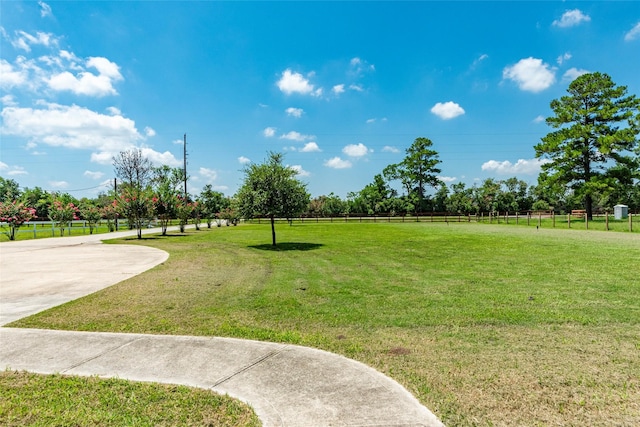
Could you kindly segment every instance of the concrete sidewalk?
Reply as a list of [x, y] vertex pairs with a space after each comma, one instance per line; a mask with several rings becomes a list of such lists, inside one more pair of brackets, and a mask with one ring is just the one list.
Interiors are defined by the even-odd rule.
[[[72, 375], [89, 375], [195, 386], [229, 394], [251, 404], [265, 426], [311, 427], [318, 426], [442, 426], [441, 422], [405, 389], [390, 378], [356, 361], [324, 351], [298, 346], [225, 338], [78, 332], [24, 329], [0, 328], [0, 369], [24, 370], [41, 373], [60, 373]], [[0, 316], [4, 319], [14, 319], [58, 304], [62, 301], [77, 298], [130, 277], [166, 260], [167, 252], [133, 245], [100, 245], [100, 238], [113, 238], [115, 233], [104, 235], [46, 239], [0, 244], [1, 271], [0, 276]], [[100, 264], [107, 264], [112, 267], [96, 273]], [[142, 258], [144, 262], [130, 264], [137, 258]]]

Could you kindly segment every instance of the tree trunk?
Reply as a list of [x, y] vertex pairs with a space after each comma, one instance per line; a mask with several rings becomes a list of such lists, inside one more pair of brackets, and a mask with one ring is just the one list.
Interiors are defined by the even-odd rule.
[[585, 196], [585, 204], [586, 216], [587, 220], [591, 221], [593, 218], [593, 209], [592, 196], [589, 194]]
[[270, 218], [271, 222], [272, 238], [272, 246], [276, 247], [276, 241], [275, 224], [275, 220], [273, 215], [272, 214]]

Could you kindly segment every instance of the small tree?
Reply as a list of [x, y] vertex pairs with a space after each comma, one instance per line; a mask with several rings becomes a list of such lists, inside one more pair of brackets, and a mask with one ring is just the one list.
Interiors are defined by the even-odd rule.
[[192, 216], [194, 207], [192, 203], [185, 199], [181, 196], [177, 196], [176, 212], [179, 223], [180, 232], [184, 232], [189, 220]]
[[305, 210], [308, 206], [310, 197], [306, 190], [306, 186], [295, 177], [297, 172], [289, 167], [283, 165], [283, 154], [272, 152], [263, 164], [251, 164], [244, 169], [245, 180], [237, 195], [238, 207], [241, 216], [248, 219], [258, 216], [268, 217], [271, 223], [272, 239], [272, 245], [276, 246], [275, 218], [293, 218]]
[[102, 218], [102, 210], [87, 200], [83, 200], [81, 204], [79, 209], [81, 217], [88, 223], [91, 235]]
[[118, 202], [118, 208], [123, 215], [128, 219], [130, 228], [136, 228], [138, 232], [137, 235], [138, 239], [142, 239], [142, 228], [152, 216], [153, 212], [152, 197], [149, 185], [152, 175], [152, 166], [150, 161], [142, 155], [142, 151], [138, 149], [120, 152], [117, 156], [113, 157], [113, 163], [116, 175], [123, 183], [120, 187], [120, 193], [117, 198]]
[[26, 222], [35, 217], [35, 209], [23, 205], [25, 204], [14, 201], [0, 202], [0, 222], [4, 222], [8, 224], [9, 228], [8, 236], [11, 241], [15, 240], [15, 234], [17, 229]]
[[49, 219], [54, 222], [55, 226], [60, 229], [60, 236], [64, 236], [64, 228], [69, 225], [70, 222], [78, 219], [77, 213], [78, 215], [79, 210], [73, 202], [65, 203], [58, 199], [54, 199], [52, 206], [49, 209]]
[[211, 185], [207, 183], [204, 187], [198, 199], [201, 206], [202, 213], [202, 217], [205, 218], [208, 228], [210, 228], [212, 222], [222, 210], [230, 206], [230, 200], [223, 195], [225, 194], [213, 190]]

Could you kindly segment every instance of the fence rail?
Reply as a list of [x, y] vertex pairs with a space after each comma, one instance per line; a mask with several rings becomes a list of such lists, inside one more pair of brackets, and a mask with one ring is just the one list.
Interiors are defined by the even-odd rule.
[[[439, 212], [430, 212], [407, 215], [377, 214], [373, 215], [353, 213], [336, 216], [312, 216], [306, 215], [293, 218], [278, 218], [274, 221], [280, 223], [289, 223], [298, 222], [303, 223], [318, 222], [390, 222], [469, 222], [524, 225], [531, 226], [557, 228], [564, 227], [568, 228], [603, 229], [607, 231], [612, 230], [633, 232], [634, 223], [640, 215], [639, 213], [629, 213], [627, 218], [615, 220], [613, 213], [594, 213], [592, 221], [584, 216], [579, 218], [571, 214], [557, 214], [552, 211], [526, 211], [524, 212], [484, 212], [477, 214], [470, 214]], [[271, 222], [269, 218], [257, 217], [246, 222], [264, 223]]]

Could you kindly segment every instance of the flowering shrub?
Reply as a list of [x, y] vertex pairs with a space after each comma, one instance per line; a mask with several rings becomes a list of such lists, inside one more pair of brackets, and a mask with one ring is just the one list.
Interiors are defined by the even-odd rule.
[[11, 202], [0, 202], [0, 222], [8, 223], [9, 229], [8, 235], [10, 240], [15, 240], [15, 233], [16, 229], [26, 222], [35, 217], [36, 210], [32, 208], [24, 206], [24, 204], [15, 201]]
[[153, 217], [153, 203], [152, 196], [148, 190], [123, 185], [116, 200], [116, 207], [118, 214], [122, 217], [127, 218], [130, 229], [137, 229], [137, 235], [138, 239], [142, 239], [142, 227]]
[[236, 226], [239, 220], [240, 216], [239, 217], [239, 212], [235, 209], [228, 207], [218, 213], [218, 217], [223, 220], [226, 220], [226, 224], [228, 227], [231, 223], [235, 226]]
[[202, 214], [202, 205], [198, 202], [196, 201], [192, 203], [193, 210], [192, 213], [193, 221], [196, 230], [200, 230], [200, 225]]
[[88, 203], [83, 203], [80, 207], [80, 213], [82, 218], [87, 222], [89, 226], [90, 234], [92, 234], [94, 229], [102, 218], [102, 213], [101, 209], [96, 206], [92, 205]]
[[170, 221], [176, 214], [176, 196], [168, 192], [160, 192], [152, 197], [153, 207], [154, 212], [158, 219], [162, 230], [162, 235], [166, 235], [168, 226]]
[[184, 232], [185, 227], [192, 215], [194, 208], [193, 203], [189, 202], [182, 197], [178, 195], [178, 202], [176, 206], [176, 211], [179, 222], [180, 232]]
[[118, 217], [117, 205], [117, 201], [115, 199], [111, 204], [103, 206], [100, 210], [102, 218], [106, 219], [109, 230], [112, 233], [115, 229], [115, 221]]
[[70, 202], [65, 205], [62, 201], [58, 200], [54, 200], [52, 204], [49, 209], [49, 216], [50, 220], [54, 222], [56, 226], [60, 229], [60, 236], [64, 236], [64, 228], [69, 225], [71, 221], [79, 219], [77, 215], [79, 210], [74, 204]]

